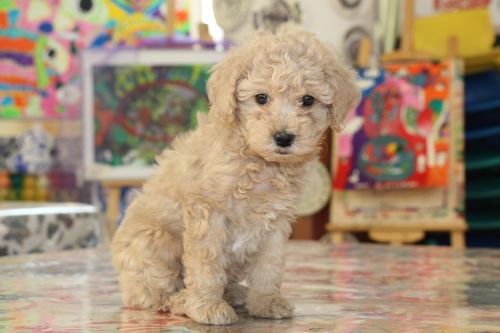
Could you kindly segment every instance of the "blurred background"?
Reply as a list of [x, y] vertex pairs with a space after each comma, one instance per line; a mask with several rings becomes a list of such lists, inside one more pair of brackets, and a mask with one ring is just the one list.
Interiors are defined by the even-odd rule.
[[112, 235], [135, 191], [152, 169], [154, 158], [175, 136], [196, 126], [196, 111], [208, 111], [205, 84], [211, 65], [218, 61], [229, 47], [243, 43], [254, 31], [274, 31], [283, 23], [299, 25], [332, 44], [341, 58], [358, 71], [363, 100], [348, 117], [343, 134], [328, 133], [320, 164], [316, 164], [298, 210], [299, 217], [292, 238], [356, 242], [410, 243], [500, 248], [500, 95], [498, 36], [500, 29], [500, 0], [239, 0], [0, 0], [0, 255], [42, 251], [47, 247], [88, 247]]

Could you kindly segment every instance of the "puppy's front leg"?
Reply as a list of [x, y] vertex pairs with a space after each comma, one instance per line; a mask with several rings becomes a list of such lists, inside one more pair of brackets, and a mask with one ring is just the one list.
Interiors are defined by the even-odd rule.
[[185, 306], [186, 314], [191, 318], [199, 323], [220, 325], [234, 323], [238, 318], [233, 308], [222, 299], [227, 282], [226, 269], [226, 257], [223, 249], [226, 242], [226, 236], [223, 216], [207, 212], [204, 207], [185, 214], [185, 221], [186, 229], [183, 237], [184, 252], [185, 280], [187, 295]]
[[285, 262], [285, 244], [288, 237], [284, 232], [277, 230], [268, 236], [252, 264], [247, 280], [249, 289], [246, 301], [246, 308], [252, 316], [264, 318], [273, 318], [275, 319], [292, 317], [293, 311], [293, 306], [284, 298], [280, 295], [280, 290]]

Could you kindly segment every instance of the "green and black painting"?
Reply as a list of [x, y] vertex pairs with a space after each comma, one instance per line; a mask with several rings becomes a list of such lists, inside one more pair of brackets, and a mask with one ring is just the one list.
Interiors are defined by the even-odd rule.
[[152, 165], [156, 155], [170, 145], [175, 136], [196, 127], [196, 112], [208, 112], [208, 102], [205, 85], [208, 77], [209, 65], [153, 66], [134, 65], [130, 66], [98, 66], [93, 69], [94, 86], [95, 162], [114, 166], [137, 165]]

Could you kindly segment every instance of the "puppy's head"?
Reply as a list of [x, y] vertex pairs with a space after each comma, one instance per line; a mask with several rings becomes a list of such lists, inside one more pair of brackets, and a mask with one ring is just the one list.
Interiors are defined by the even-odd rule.
[[355, 84], [353, 72], [343, 65], [336, 57], [332, 49], [318, 40], [312, 33], [289, 28], [279, 30], [277, 34], [259, 33], [246, 46], [230, 51], [227, 57], [215, 66], [207, 85], [208, 93], [211, 104], [210, 115], [213, 121], [231, 128], [238, 127], [244, 135], [250, 150], [270, 162], [295, 163], [308, 160], [318, 152], [323, 133], [330, 126], [336, 129], [340, 128], [347, 112], [357, 105], [359, 98], [359, 92]]

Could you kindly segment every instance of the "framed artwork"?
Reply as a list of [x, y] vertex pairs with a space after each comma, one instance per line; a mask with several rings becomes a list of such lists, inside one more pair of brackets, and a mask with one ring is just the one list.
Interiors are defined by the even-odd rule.
[[223, 54], [215, 51], [171, 50], [124, 50], [86, 50], [83, 57], [84, 107], [84, 144], [85, 178], [92, 180], [121, 180], [146, 178], [152, 171], [156, 155], [169, 145], [175, 136], [196, 127], [196, 112], [208, 112], [208, 101], [206, 93], [206, 83], [211, 66], [222, 58]]
[[464, 204], [463, 125], [463, 86], [461, 62], [448, 60], [440, 62], [419, 62], [389, 65], [382, 68], [361, 71], [358, 83], [362, 91], [362, 102], [347, 117], [345, 130], [334, 137], [334, 153], [332, 159], [334, 174], [329, 231], [402, 230], [465, 230], [465, 225], [463, 217]]

